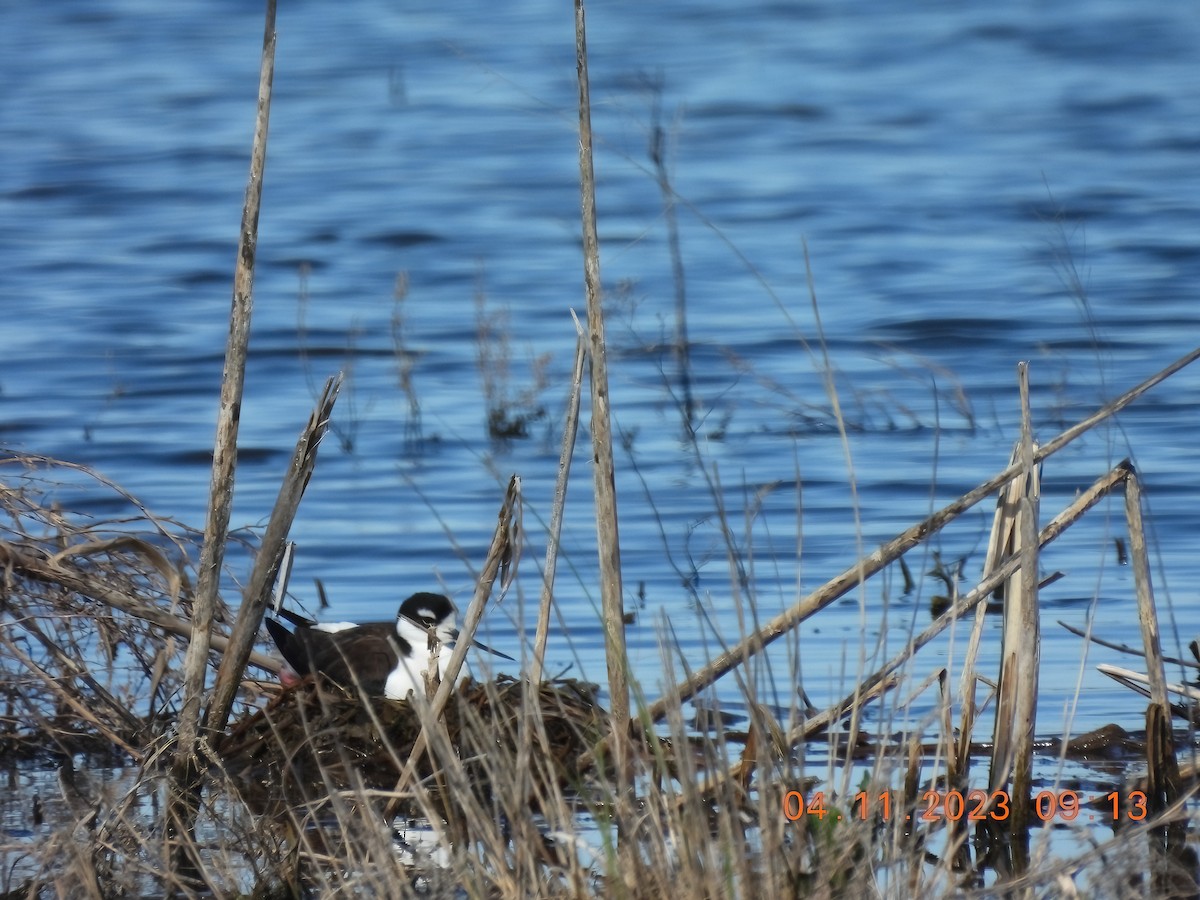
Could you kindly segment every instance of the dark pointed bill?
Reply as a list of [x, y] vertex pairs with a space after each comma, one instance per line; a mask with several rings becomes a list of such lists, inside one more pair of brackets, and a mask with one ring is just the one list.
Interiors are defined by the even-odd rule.
[[[515, 662], [514, 658], [502, 652], [492, 648], [476, 640], [471, 640], [471, 646], [475, 647], [504, 659]], [[460, 635], [459, 629], [454, 629], [452, 633], [453, 640], [457, 641]]]

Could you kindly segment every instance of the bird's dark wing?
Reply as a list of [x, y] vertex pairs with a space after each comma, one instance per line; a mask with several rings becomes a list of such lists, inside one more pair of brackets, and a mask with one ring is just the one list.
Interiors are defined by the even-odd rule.
[[351, 629], [332, 633], [309, 629], [298, 629], [295, 636], [302, 645], [308, 671], [319, 672], [340, 685], [353, 691], [356, 686], [371, 695], [382, 695], [400, 649], [393, 623], [371, 623]]

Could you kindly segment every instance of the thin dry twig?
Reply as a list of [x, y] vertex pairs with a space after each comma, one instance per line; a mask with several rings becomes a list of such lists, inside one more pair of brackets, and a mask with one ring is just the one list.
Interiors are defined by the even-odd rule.
[[566, 415], [554, 498], [548, 530], [545, 562], [537, 625], [529, 678], [535, 685], [541, 681], [548, 633], [566, 493], [578, 426], [582, 382], [586, 352], [585, 338], [576, 319], [578, 334], [571, 387]]
[[[1134, 656], [1145, 657], [1145, 651], [1127, 644], [1110, 641], [1089, 633], [1085, 630], [1072, 625], [1061, 620], [1056, 620], [1057, 624], [1072, 634], [1103, 647], [1125, 654]], [[1200, 669], [1200, 662], [1163, 655], [1162, 659], [1165, 664], [1182, 666], [1195, 669]]]

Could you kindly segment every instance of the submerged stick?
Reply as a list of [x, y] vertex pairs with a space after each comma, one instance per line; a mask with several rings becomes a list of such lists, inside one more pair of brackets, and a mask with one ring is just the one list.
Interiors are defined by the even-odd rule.
[[[1074, 635], [1096, 644], [1124, 654], [1145, 657], [1145, 652], [1127, 644], [1106, 640], [1061, 620], [1057, 620], [1058, 625]], [[1195, 660], [1189, 660], [1165, 655], [1161, 658], [1165, 664], [1176, 665], [1196, 669], [1200, 668], [1200, 664]]]
[[331, 414], [342, 384], [341, 373], [327, 380], [320, 398], [299, 438], [288, 470], [283, 480], [246, 589], [230, 639], [229, 648], [222, 657], [211, 701], [205, 711], [202, 725], [206, 730], [222, 732], [228, 721], [235, 695], [268, 604], [290, 530], [299, 505], [315, 467], [318, 447], [329, 426]]
[[674, 348], [682, 397], [685, 439], [693, 437], [695, 409], [691, 383], [690, 350], [687, 322], [686, 275], [683, 263], [676, 207], [676, 196], [670, 180], [664, 146], [666, 142], [661, 121], [662, 85], [658, 84], [654, 92], [649, 153], [661, 194], [674, 289], [675, 323]]

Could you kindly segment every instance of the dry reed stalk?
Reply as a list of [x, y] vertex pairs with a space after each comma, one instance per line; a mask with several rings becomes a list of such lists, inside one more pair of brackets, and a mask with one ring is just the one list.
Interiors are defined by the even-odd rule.
[[[960, 682], [961, 719], [956, 752], [948, 763], [948, 777], [952, 783], [965, 784], [969, 770], [971, 746], [977, 709], [975, 702], [977, 677], [975, 667], [987, 612], [987, 604], [979, 604], [976, 608], [972, 629], [964, 659]], [[1025, 476], [1019, 475], [1000, 490], [983, 566], [983, 576], [988, 575], [1005, 559], [1013, 555], [1016, 538], [1016, 524], [1019, 499], [1025, 491]], [[1010, 458], [1010, 466], [1019, 465], [1021, 447], [1017, 444]], [[1003, 597], [1004, 582], [995, 593]], [[997, 739], [993, 734], [993, 747]]]
[[[214, 450], [209, 505], [194, 602], [193, 635], [185, 654], [183, 702], [177, 724], [177, 736], [167, 814], [169, 832], [176, 837], [190, 834], [198, 812], [200, 715], [208, 663], [210, 638], [231, 511], [237, 452], [237, 444], [253, 298], [253, 282], [274, 70], [276, 0], [267, 0], [255, 127], [235, 265], [232, 304]], [[191, 841], [184, 839], [177, 846], [177, 864], [184, 876], [202, 873], [205, 868]]]
[[591, 378], [591, 426], [598, 549], [612, 724], [612, 742], [620, 784], [625, 785], [629, 776], [630, 750], [627, 739], [630, 716], [618, 526], [610, 416], [610, 406], [596, 213], [585, 13], [583, 0], [575, 0], [576, 57], [579, 92], [579, 156], [584, 265]]
[[[1123, 686], [1140, 694], [1148, 699], [1152, 699], [1149, 677], [1144, 673], [1107, 663], [1099, 663], [1096, 670], [1115, 680]], [[1166, 682], [1165, 689], [1168, 695], [1178, 695], [1183, 703], [1171, 705], [1173, 710], [1178, 717], [1195, 721], [1197, 717], [1194, 713], [1189, 716], [1189, 709], [1195, 711], [1195, 704], [1200, 703], [1200, 688], [1188, 683]]]
[[572, 383], [568, 399], [555, 492], [548, 530], [543, 579], [529, 680], [536, 686], [541, 680], [548, 633], [565, 500], [577, 432], [586, 352], [585, 338], [578, 321], [572, 312], [578, 334], [573, 369]]
[[342, 374], [327, 379], [319, 400], [299, 438], [290, 464], [282, 483], [247, 586], [229, 642], [220, 664], [212, 698], [204, 713], [203, 728], [213, 732], [223, 732], [227, 724], [236, 692], [259, 631], [264, 613], [269, 602], [289, 533], [299, 505], [316, 465], [316, 457], [320, 442], [328, 429], [333, 407], [342, 385]]
[[[571, 388], [569, 394], [554, 498], [548, 530], [546, 554], [533, 651], [528, 678], [523, 681], [522, 705], [524, 713], [520, 719], [519, 751], [517, 762], [517, 772], [520, 783], [514, 792], [526, 799], [534, 789], [531, 779], [534, 736], [546, 756], [551, 750], [540, 705], [534, 701], [534, 693], [541, 683], [553, 601], [553, 594], [566, 494], [577, 432], [586, 354], [586, 339], [577, 317], [571, 312], [578, 333]], [[520, 819], [516, 825], [518, 843], [536, 837], [525, 833], [525, 819]], [[561, 795], [556, 798], [561, 805]]]
[[209, 504], [194, 601], [193, 633], [184, 662], [184, 696], [178, 724], [177, 766], [184, 768], [195, 752], [200, 723], [200, 709], [208, 661], [209, 643], [231, 510], [237, 459], [237, 441], [253, 302], [253, 281], [274, 69], [276, 0], [268, 0], [260, 72], [257, 114], [235, 266], [232, 303], [214, 449]]
[[952, 713], [953, 709], [954, 695], [950, 685], [950, 670], [944, 667], [939, 674], [939, 696], [938, 723], [940, 732], [938, 738], [938, 752], [945, 760], [947, 772], [947, 785], [955, 789], [961, 786], [961, 782], [957, 780], [956, 757], [959, 748], [955, 741]]
[[986, 617], [986, 603], [977, 605], [960, 678], [959, 701], [961, 706], [960, 725], [954, 752], [948, 761], [948, 779], [953, 785], [965, 786], [969, 775], [970, 759], [970, 747], [972, 742], [977, 709], [975, 702], [977, 677], [975, 667]]
[[[997, 498], [997, 507], [994, 515], [983, 566], [984, 575], [991, 572], [1004, 560], [1018, 552], [1020, 538], [1019, 527], [1019, 516], [1020, 498], [1026, 493], [1026, 473], [1022, 472], [1002, 489]], [[1022, 446], [1019, 440], [1014, 446], [1010, 459], [1010, 465], [1020, 465], [1022, 461]], [[996, 599], [1003, 600], [1006, 586], [1002, 584], [995, 594]]]
[[1129, 552], [1137, 599], [1139, 619], [1143, 641], [1152, 703], [1161, 707], [1169, 715], [1165, 673], [1158, 622], [1155, 608], [1141, 505], [1141, 486], [1135, 470], [1131, 469], [1125, 488], [1125, 511], [1129, 536]]
[[1151, 810], [1157, 813], [1170, 806], [1179, 796], [1179, 770], [1170, 723], [1172, 710], [1167, 696], [1167, 687], [1158, 620], [1154, 600], [1142, 511], [1140, 479], [1132, 470], [1125, 486], [1125, 508], [1129, 538], [1129, 548], [1137, 598], [1139, 618], [1143, 640], [1151, 702], [1146, 713], [1148, 779]]
[[1019, 799], [1030, 796], [1032, 756], [1036, 711], [1040, 624], [1037, 601], [1038, 581], [1037, 517], [1041, 475], [1034, 461], [1035, 448], [1029, 407], [1028, 366], [1022, 362], [1018, 367], [1022, 422], [1021, 437], [1014, 455], [1022, 467], [1022, 474], [1007, 486], [1006, 502], [998, 510], [988, 550], [988, 561], [992, 566], [1005, 555], [1021, 559], [1020, 569], [1005, 582], [1000, 672], [989, 783], [992, 793], [1011, 783], [1014, 810], [1008, 820], [1012, 836], [1025, 834], [1031, 807]]
[[1022, 416], [1021, 453], [1025, 490], [1020, 499], [1018, 520], [1022, 561], [1019, 580], [1021, 602], [1012, 617], [1013, 629], [1005, 633], [1015, 639], [1018, 665], [1017, 696], [1014, 711], [1014, 743], [1013, 796], [1018, 798], [1011, 821], [1010, 833], [1026, 835], [1031, 806], [1020, 801], [1032, 795], [1032, 770], [1036, 724], [1040, 654], [1039, 553], [1040, 466], [1033, 461], [1037, 446], [1034, 442], [1030, 406], [1028, 364], [1023, 362], [1018, 365]]

